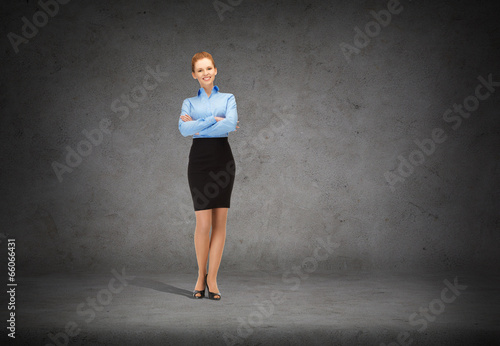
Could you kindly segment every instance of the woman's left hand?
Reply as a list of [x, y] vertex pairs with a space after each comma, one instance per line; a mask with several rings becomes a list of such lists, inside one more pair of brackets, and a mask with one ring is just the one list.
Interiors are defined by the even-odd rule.
[[181, 115], [180, 117], [184, 122], [189, 121], [193, 121], [193, 119], [187, 114], [185, 115]]

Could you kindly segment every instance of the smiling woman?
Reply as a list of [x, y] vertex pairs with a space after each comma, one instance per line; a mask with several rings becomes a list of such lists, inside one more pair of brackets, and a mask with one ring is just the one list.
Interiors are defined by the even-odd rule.
[[[198, 279], [193, 294], [193, 298], [203, 298], [207, 288], [210, 299], [220, 300], [221, 296], [217, 284], [216, 279], [223, 251], [226, 234], [226, 222], [235, 175], [235, 163], [228, 140], [228, 132], [236, 131], [238, 119], [236, 103], [233, 93], [220, 93], [218, 87], [213, 85], [217, 70], [214, 60], [210, 54], [206, 52], [195, 53], [192, 59], [192, 77], [198, 81], [200, 86], [197, 96], [185, 99], [183, 103], [178, 125], [180, 133], [185, 136], [193, 135], [193, 140], [189, 155], [189, 159], [187, 175], [196, 215], [196, 224], [194, 240], [198, 266]], [[208, 255], [210, 256], [209, 267], [207, 272]]]

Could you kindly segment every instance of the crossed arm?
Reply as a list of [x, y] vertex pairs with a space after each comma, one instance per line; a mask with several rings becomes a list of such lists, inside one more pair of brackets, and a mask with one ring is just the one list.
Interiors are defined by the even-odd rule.
[[195, 134], [204, 129], [216, 123], [217, 123], [217, 119], [213, 116], [208, 117], [196, 120], [193, 120], [188, 114], [189, 109], [190, 109], [189, 105], [189, 101], [185, 100], [183, 103], [182, 108], [181, 115], [179, 119], [178, 127], [181, 134], [185, 137]]
[[236, 105], [233, 95], [228, 99], [228, 103], [226, 117], [219, 117], [211, 116], [197, 120], [193, 120], [187, 111], [189, 110], [188, 104], [184, 101], [182, 108], [182, 113], [179, 119], [179, 130], [183, 136], [198, 135], [218, 135], [236, 130], [240, 126], [237, 126], [238, 120]]

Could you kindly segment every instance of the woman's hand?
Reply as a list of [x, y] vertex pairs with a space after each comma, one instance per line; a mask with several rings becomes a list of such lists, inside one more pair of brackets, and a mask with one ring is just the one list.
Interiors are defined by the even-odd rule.
[[[214, 118], [218, 121], [217, 122], [226, 118], [221, 117], [216, 117]], [[235, 127], [238, 128], [240, 127], [238, 126]], [[239, 122], [238, 120], [237, 123]], [[237, 131], [236, 129], [234, 130]]]
[[[219, 121], [223, 119], [224, 119], [226, 118], [219, 117], [215, 117], [216, 120]], [[236, 128], [239, 128], [240, 127], [236, 125]], [[239, 121], [236, 122], [239, 123]], [[234, 130], [237, 131], [236, 129]]]
[[181, 115], [180, 117], [184, 122], [189, 121], [193, 121], [193, 119], [187, 114], [185, 115]]
[[[194, 134], [196, 135], [200, 134], [198, 133]], [[235, 126], [238, 128], [239, 128], [239, 126]], [[236, 128], [235, 131], [237, 131]], [[237, 122], [239, 122], [238, 120]]]
[[[185, 115], [181, 115], [180, 117], [184, 122], [189, 121], [193, 121], [193, 119], [187, 114]], [[217, 122], [226, 118], [221, 117], [215, 117], [215, 118]], [[197, 135], [200, 133], [198, 132], [194, 134]], [[236, 126], [236, 128], [240, 128], [239, 126]], [[239, 121], [236, 122], [239, 123]], [[237, 131], [236, 129], [234, 130]]]

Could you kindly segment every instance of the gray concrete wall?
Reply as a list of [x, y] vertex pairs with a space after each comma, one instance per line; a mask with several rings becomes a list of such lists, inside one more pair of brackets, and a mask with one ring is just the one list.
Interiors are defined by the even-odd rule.
[[[192, 139], [181, 136], [176, 125], [183, 99], [195, 95], [200, 85], [190, 76], [190, 59], [195, 52], [205, 50], [212, 54], [219, 69], [215, 84], [236, 96], [241, 129], [228, 135], [237, 167], [221, 270], [262, 268], [289, 269], [297, 265], [314, 268], [314, 261], [303, 260], [314, 255], [320, 239], [332, 243], [330, 254], [316, 264], [323, 269], [346, 271], [365, 269], [419, 270], [477, 269], [497, 265], [499, 254], [499, 86], [481, 87], [480, 77], [500, 82], [500, 34], [494, 1], [477, 3], [472, 1], [432, 2], [402, 0], [398, 5], [391, 1], [233, 1], [220, 16], [212, 1], [145, 1], [74, 1], [47, 8], [54, 16], [43, 15], [43, 6], [32, 1], [10, 1], [2, 3], [3, 40], [1, 49], [2, 217], [1, 241], [16, 237], [18, 271], [29, 272], [80, 270], [105, 271], [122, 267], [144, 271], [196, 270], [193, 238], [195, 219], [187, 181], [188, 155]], [[94, 144], [85, 146], [85, 130], [94, 135]], [[67, 154], [78, 149], [84, 154], [80, 162]], [[53, 164], [72, 170], [57, 176]], [[469, 115], [453, 106], [466, 103]], [[372, 14], [385, 10], [378, 23]]]

